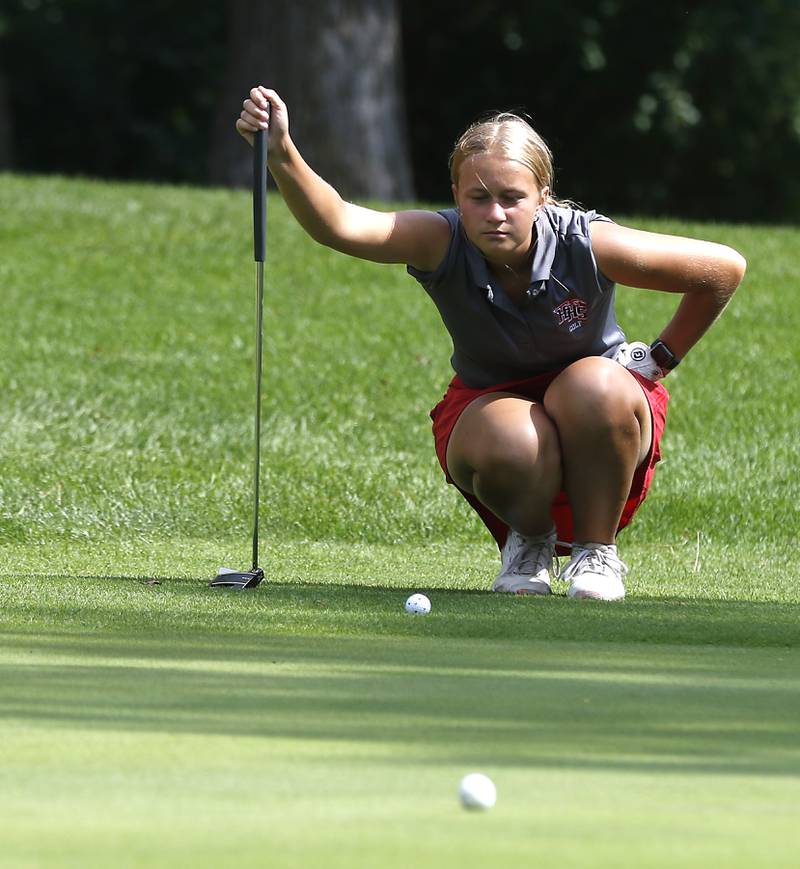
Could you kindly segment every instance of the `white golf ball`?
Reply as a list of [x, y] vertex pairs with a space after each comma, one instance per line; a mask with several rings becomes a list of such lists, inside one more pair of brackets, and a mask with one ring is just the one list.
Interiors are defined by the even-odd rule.
[[489, 777], [480, 773], [472, 773], [467, 775], [461, 780], [459, 788], [459, 797], [464, 808], [471, 809], [486, 810], [494, 806], [496, 802], [496, 787]]
[[405, 611], [414, 614], [428, 614], [431, 610], [431, 603], [429, 599], [426, 595], [419, 593], [414, 593], [405, 601]]

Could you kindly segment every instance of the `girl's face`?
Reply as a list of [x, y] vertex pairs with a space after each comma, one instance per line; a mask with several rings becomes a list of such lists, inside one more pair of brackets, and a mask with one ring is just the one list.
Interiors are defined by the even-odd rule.
[[533, 223], [538, 209], [546, 200], [548, 188], [540, 189], [532, 172], [519, 162], [491, 153], [470, 155], [461, 165], [457, 185], [453, 185], [453, 194], [461, 214], [463, 226], [468, 238], [484, 255], [489, 262], [500, 265], [519, 265], [527, 259], [533, 240]]

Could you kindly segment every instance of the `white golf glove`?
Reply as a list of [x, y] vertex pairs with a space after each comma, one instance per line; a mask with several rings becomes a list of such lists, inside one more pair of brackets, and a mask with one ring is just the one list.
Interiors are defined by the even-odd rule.
[[640, 341], [635, 341], [630, 343], [623, 343], [618, 349], [613, 359], [628, 369], [637, 373], [653, 381], [663, 379], [664, 371], [654, 362], [649, 345]]

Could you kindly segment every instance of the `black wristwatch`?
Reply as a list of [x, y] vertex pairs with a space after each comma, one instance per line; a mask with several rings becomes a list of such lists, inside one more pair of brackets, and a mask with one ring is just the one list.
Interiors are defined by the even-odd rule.
[[677, 367], [680, 361], [664, 342], [659, 339], [651, 343], [650, 350], [653, 361], [659, 366], [665, 374]]

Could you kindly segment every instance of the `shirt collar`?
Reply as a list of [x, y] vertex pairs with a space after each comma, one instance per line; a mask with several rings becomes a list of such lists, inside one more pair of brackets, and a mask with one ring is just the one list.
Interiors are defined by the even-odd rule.
[[531, 283], [547, 280], [550, 276], [557, 249], [557, 236], [551, 220], [551, 215], [548, 206], [543, 206], [536, 217], [535, 224], [537, 235], [537, 242], [531, 268]]
[[[537, 241], [534, 251], [531, 266], [530, 284], [539, 284], [549, 278], [555, 257], [557, 245], [557, 236], [548, 211], [548, 206], [543, 206], [537, 215], [534, 224], [536, 229]], [[466, 257], [470, 276], [473, 282], [485, 290], [491, 289], [491, 277], [486, 260], [478, 249], [467, 237], [463, 229], [463, 225], [459, 224], [459, 228], [466, 248]]]

